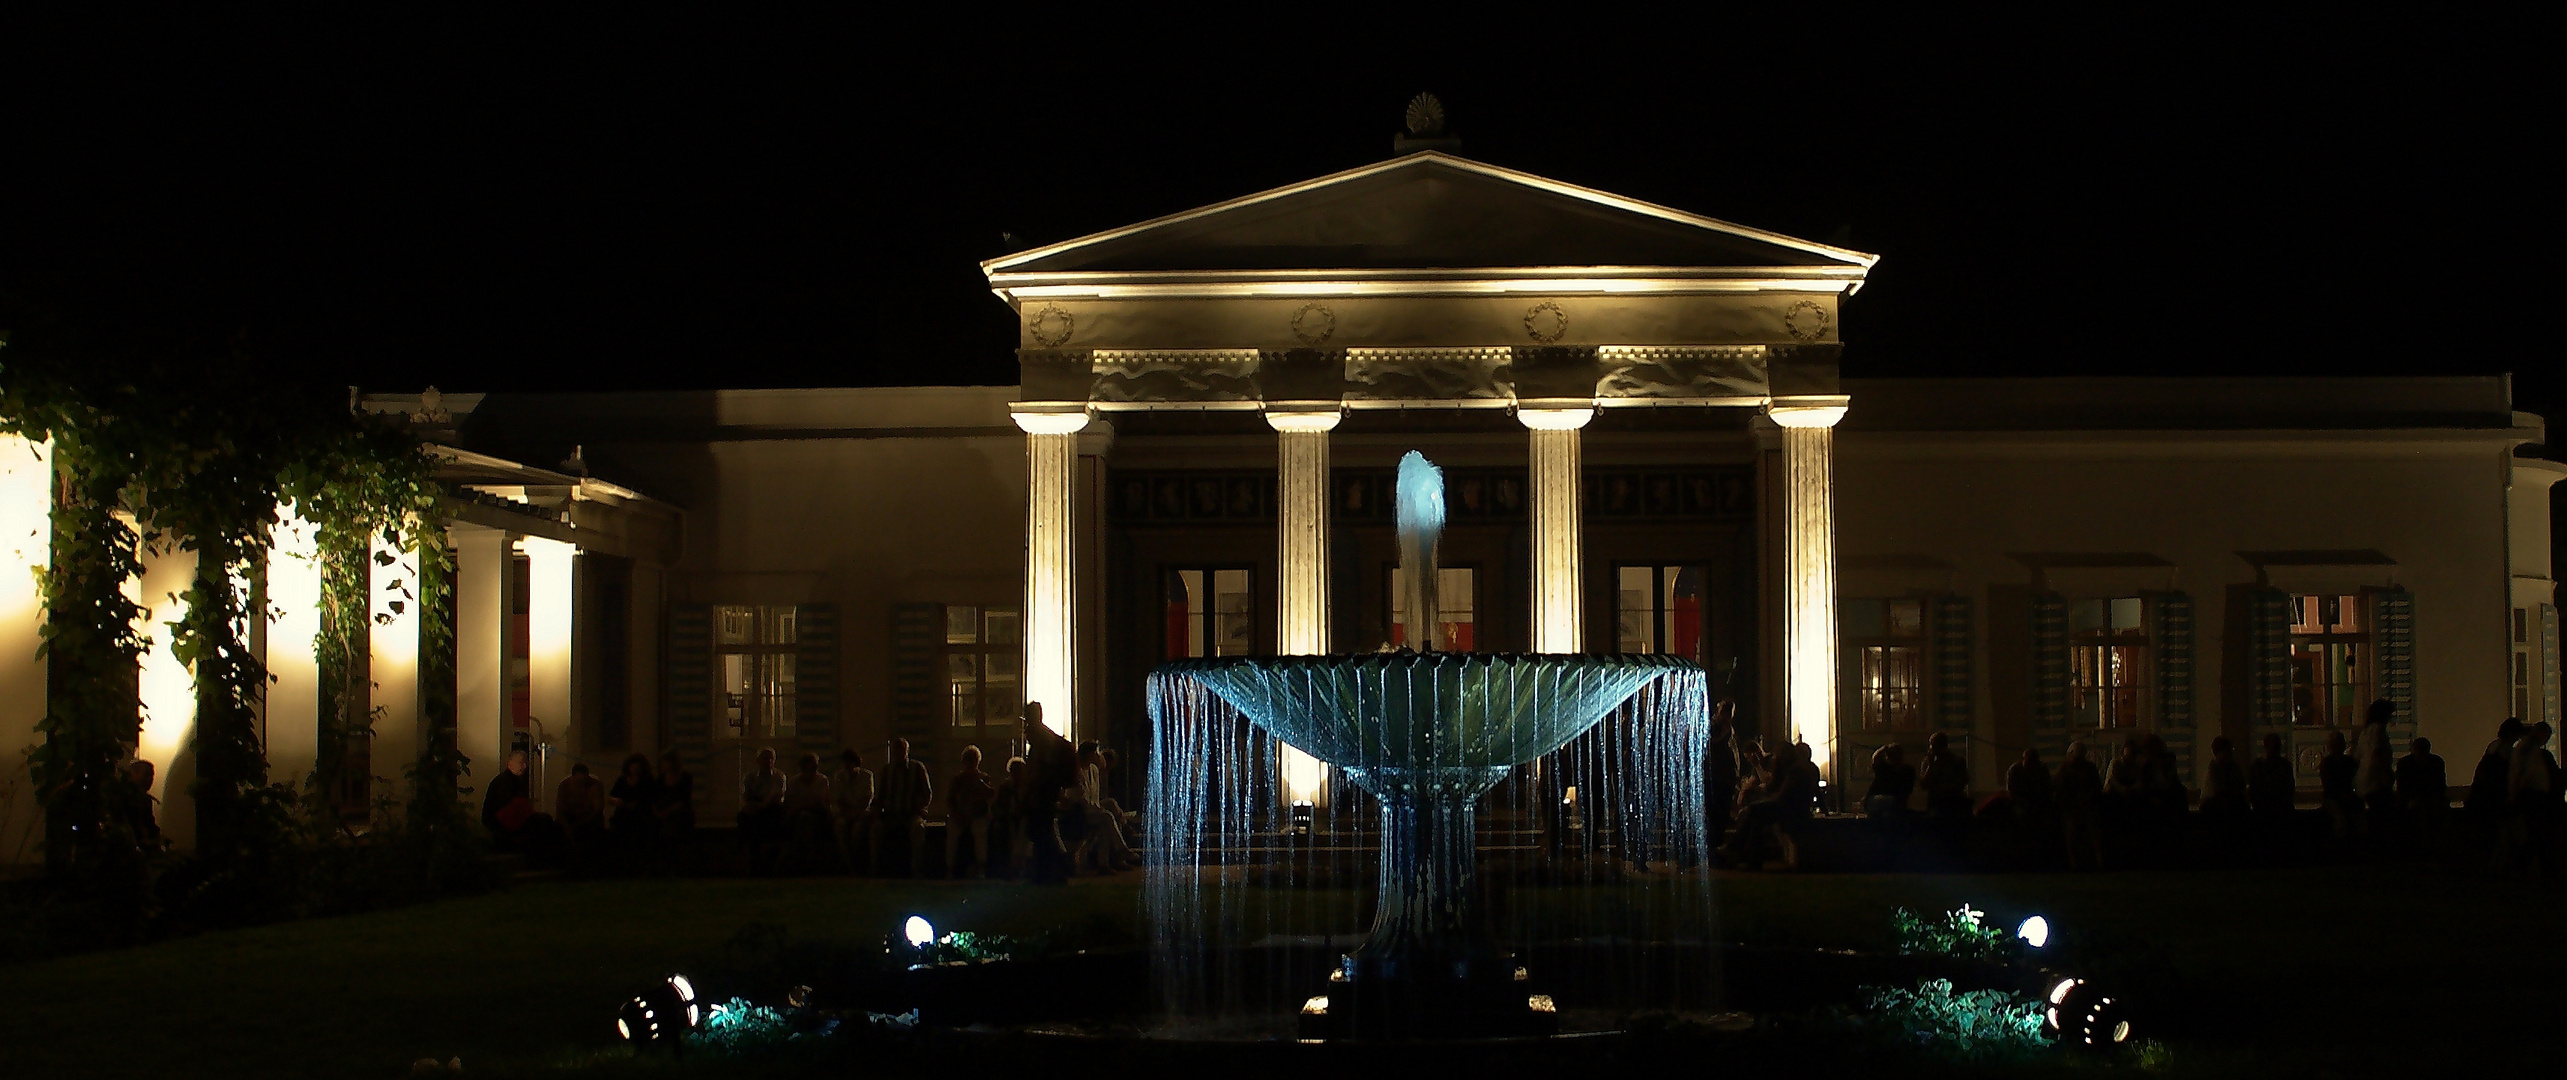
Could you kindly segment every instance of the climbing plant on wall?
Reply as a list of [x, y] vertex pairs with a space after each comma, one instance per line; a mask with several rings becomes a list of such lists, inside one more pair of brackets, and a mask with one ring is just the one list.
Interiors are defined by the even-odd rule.
[[[147, 550], [195, 552], [197, 566], [181, 618], [170, 620], [172, 652], [193, 674], [196, 696], [194, 798], [202, 856], [218, 862], [275, 842], [280, 806], [300, 801], [323, 832], [340, 826], [330, 794], [342, 780], [348, 741], [370, 737], [370, 720], [356, 705], [374, 597], [366, 560], [376, 540], [442, 571], [444, 524], [431, 460], [414, 436], [331, 398], [266, 379], [239, 343], [164, 334], [83, 332], [17, 309], [0, 313], [0, 432], [51, 443], [57, 478], [52, 555], [39, 587], [47, 612], [42, 648], [49, 666], [48, 711], [33, 758], [33, 777], [45, 795], [48, 865], [69, 869], [89, 839], [111, 825], [116, 766], [138, 743], [140, 719], [132, 672], [145, 646], [146, 609], [124, 595]], [[324, 669], [321, 764], [300, 794], [270, 783], [257, 720], [269, 677], [243, 637], [256, 612], [244, 583], [266, 559], [279, 506], [287, 504], [318, 527], [323, 555], [322, 631], [315, 645]], [[416, 806], [455, 816], [451, 686], [442, 713], [448, 736], [427, 739], [425, 776], [444, 778], [442, 800], [424, 794]]]

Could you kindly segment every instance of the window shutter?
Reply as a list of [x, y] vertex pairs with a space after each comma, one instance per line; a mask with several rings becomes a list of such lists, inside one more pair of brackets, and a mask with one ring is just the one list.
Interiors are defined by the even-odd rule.
[[795, 721], [796, 745], [804, 751], [821, 753], [825, 758], [838, 749], [841, 710], [838, 611], [836, 604], [804, 604], [795, 609], [796, 650]]
[[2066, 601], [2057, 593], [2041, 593], [2031, 597], [2032, 688], [2031, 699], [2032, 742], [2048, 762], [2063, 760], [2070, 739], [2068, 730], [2070, 677]]
[[2151, 593], [2150, 643], [2155, 657], [2155, 691], [2158, 709], [2156, 731], [2175, 755], [2181, 776], [2194, 779], [2195, 731], [2193, 704], [2193, 606], [2189, 595], [2179, 592]]
[[2539, 606], [2541, 625], [2540, 655], [2542, 696], [2542, 718], [2556, 726], [2561, 722], [2561, 679], [2560, 614], [2556, 605], [2545, 603]]
[[702, 765], [709, 751], [712, 731], [711, 610], [707, 604], [680, 604], [670, 606], [667, 664], [668, 678], [667, 687], [672, 748], [682, 754], [689, 767]]
[[893, 733], [912, 738], [933, 736], [941, 697], [938, 678], [944, 635], [944, 608], [938, 603], [899, 603], [892, 607], [892, 641]]
[[2390, 726], [2394, 745], [2404, 745], [2414, 736], [2416, 720], [2415, 705], [2413, 621], [2413, 594], [2402, 588], [2366, 589], [2375, 655], [2375, 696], [2390, 701], [2394, 710]]
[[1973, 631], [1973, 607], [1970, 597], [1946, 595], [1932, 600], [1932, 668], [1935, 682], [1934, 723], [1939, 728], [1967, 730], [1973, 728], [1971, 648]]
[[2277, 589], [2259, 588], [2247, 592], [2247, 677], [2249, 717], [2258, 742], [2265, 733], [2280, 733], [2286, 746], [2292, 746], [2289, 594]]

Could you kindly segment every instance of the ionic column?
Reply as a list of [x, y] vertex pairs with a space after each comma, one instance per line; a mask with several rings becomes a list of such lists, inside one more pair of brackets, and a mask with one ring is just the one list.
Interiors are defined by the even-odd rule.
[[[0, 748], [10, 751], [42, 741], [35, 727], [48, 711], [47, 661], [37, 655], [46, 618], [36, 575], [50, 563], [52, 480], [49, 443], [30, 443], [17, 435], [0, 435]], [[33, 784], [20, 783], [0, 790], [0, 864], [20, 857], [35, 858], [42, 836], [43, 804]], [[18, 760], [13, 753], [2, 760], [14, 767]]]
[[473, 776], [487, 779], [504, 767], [509, 722], [504, 635], [507, 616], [505, 589], [510, 558], [508, 534], [501, 530], [457, 523], [449, 528], [457, 558], [454, 585], [454, 625], [457, 749], [472, 762]]
[[[370, 704], [376, 712], [369, 758], [371, 773], [393, 785], [396, 799], [406, 801], [411, 791], [407, 774], [421, 748], [418, 654], [420, 616], [418, 555], [386, 544], [378, 537], [372, 544], [368, 645], [370, 657], [368, 676], [374, 687]], [[397, 577], [403, 588], [397, 592], [387, 588]], [[394, 560], [387, 565], [377, 560], [387, 556]]]
[[265, 700], [265, 744], [271, 780], [288, 784], [300, 792], [317, 763], [320, 674], [315, 644], [321, 630], [322, 587], [316, 527], [281, 506], [268, 555], [265, 576], [268, 617], [265, 661], [271, 680]]
[[1026, 434], [1028, 470], [1023, 672], [1025, 701], [1042, 703], [1049, 727], [1074, 740], [1081, 737], [1075, 683], [1077, 647], [1074, 577], [1072, 493], [1077, 452], [1076, 436], [1089, 422], [1083, 407], [1071, 412], [1019, 407], [1012, 417]]
[[1327, 571], [1330, 432], [1341, 421], [1337, 405], [1330, 402], [1324, 410], [1302, 411], [1269, 407], [1265, 418], [1278, 434], [1279, 602], [1278, 651], [1286, 655], [1320, 655], [1330, 651], [1330, 602]]
[[1838, 744], [1837, 691], [1838, 651], [1835, 540], [1832, 491], [1833, 427], [1847, 411], [1845, 396], [1777, 399], [1767, 408], [1770, 419], [1782, 429], [1785, 471], [1785, 572], [1786, 702], [1792, 735], [1808, 742], [1823, 777], [1838, 778], [1831, 763]]
[[[530, 717], [541, 724], [540, 733], [557, 751], [551, 759], [537, 761], [540, 784], [555, 784], [568, 775], [577, 744], [573, 675], [577, 548], [572, 544], [528, 535], [520, 542], [528, 560], [528, 684]], [[549, 787], [538, 787], [537, 804], [550, 794]]]
[[[1265, 418], [1278, 435], [1279, 604], [1278, 651], [1286, 655], [1321, 655], [1330, 651], [1330, 606], [1327, 558], [1329, 538], [1328, 514], [1331, 432], [1341, 419], [1340, 405], [1331, 402], [1305, 409], [1282, 404], [1270, 406]], [[1297, 748], [1285, 744], [1278, 764], [1287, 803], [1325, 803], [1327, 766]]]
[[1529, 493], [1532, 557], [1531, 650], [1538, 653], [1575, 653], [1583, 651], [1581, 495], [1581, 430], [1596, 412], [1590, 404], [1573, 407], [1521, 407], [1517, 418], [1530, 430]]

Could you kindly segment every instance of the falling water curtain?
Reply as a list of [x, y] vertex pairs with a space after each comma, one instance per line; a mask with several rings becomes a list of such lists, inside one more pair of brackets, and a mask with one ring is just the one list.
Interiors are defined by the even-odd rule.
[[2193, 706], [2194, 610], [2191, 598], [2186, 593], [2169, 591], [2148, 594], [2146, 620], [2155, 666], [2154, 690], [2157, 703], [2156, 731], [2176, 758], [2179, 773], [2189, 785], [2200, 786], [2195, 767], [2196, 732]]

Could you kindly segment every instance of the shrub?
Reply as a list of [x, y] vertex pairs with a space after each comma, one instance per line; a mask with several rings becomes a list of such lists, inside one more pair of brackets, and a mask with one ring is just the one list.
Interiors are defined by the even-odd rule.
[[1936, 1055], [1969, 1062], [2001, 1061], [2023, 1057], [2048, 1049], [2052, 1041], [2043, 1032], [2042, 1004], [2027, 996], [1998, 989], [1955, 993], [1950, 980], [1933, 979], [1920, 982], [1914, 990], [1885, 987], [1865, 987], [1870, 1022], [1883, 1028], [1890, 1038]]
[[2014, 937], [2005, 930], [1987, 925], [1982, 921], [1987, 913], [1965, 904], [1931, 919], [1903, 907], [1893, 910], [1893, 938], [1898, 952], [1905, 954], [1929, 954], [2003, 963], [2013, 960], [2017, 951]]

